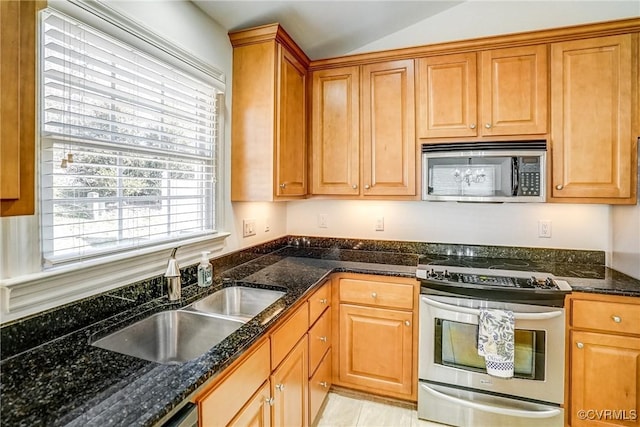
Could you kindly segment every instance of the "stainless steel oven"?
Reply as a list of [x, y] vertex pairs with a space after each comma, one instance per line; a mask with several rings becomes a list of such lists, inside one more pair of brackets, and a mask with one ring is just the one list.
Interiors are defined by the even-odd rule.
[[[457, 426], [562, 426], [564, 419], [562, 404], [564, 399], [564, 368], [565, 312], [561, 302], [567, 290], [563, 282], [562, 289], [554, 289], [559, 285], [551, 279], [542, 280], [501, 275], [480, 273], [476, 270], [472, 272], [458, 273], [448, 271], [423, 279], [420, 302], [418, 411], [419, 418]], [[515, 319], [514, 342], [514, 376], [508, 379], [487, 375], [484, 358], [478, 355], [478, 318], [480, 309], [498, 309], [512, 311]], [[512, 273], [524, 277], [530, 273]], [[505, 280], [511, 281], [512, 285], [504, 285]]]

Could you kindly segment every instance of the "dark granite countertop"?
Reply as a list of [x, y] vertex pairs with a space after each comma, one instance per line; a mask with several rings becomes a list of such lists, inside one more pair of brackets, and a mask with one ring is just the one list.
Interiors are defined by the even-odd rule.
[[[552, 260], [523, 261], [519, 259], [441, 255], [418, 255], [420, 251], [404, 246], [399, 252], [385, 246], [376, 250], [301, 246], [292, 245], [245, 259], [215, 276], [215, 285], [205, 289], [192, 285], [184, 287], [182, 301], [171, 303], [165, 297], [156, 297], [138, 305], [126, 307], [115, 314], [59, 336], [52, 336], [40, 345], [4, 357], [0, 365], [0, 382], [2, 402], [0, 418], [3, 426], [148, 426], [159, 425], [254, 343], [291, 307], [304, 298], [332, 272], [350, 272], [408, 277], [413, 277], [418, 263], [545, 271], [567, 279], [576, 291], [597, 292], [640, 297], [640, 281], [605, 267]], [[200, 357], [180, 365], [162, 365], [94, 347], [88, 344], [95, 339], [158, 311], [179, 308], [236, 281], [251, 286], [285, 289], [286, 294], [267, 310]], [[260, 324], [281, 308], [286, 308], [262, 325]]]

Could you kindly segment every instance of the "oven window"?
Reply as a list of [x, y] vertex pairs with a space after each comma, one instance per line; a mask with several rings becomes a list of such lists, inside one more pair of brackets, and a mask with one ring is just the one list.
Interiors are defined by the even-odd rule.
[[[440, 319], [436, 319], [435, 334], [435, 363], [475, 372], [486, 372], [485, 359], [478, 355], [477, 342], [478, 325]], [[515, 366], [514, 377], [519, 378], [538, 380], [544, 380], [545, 331], [516, 329], [514, 334], [515, 342], [514, 362]]]

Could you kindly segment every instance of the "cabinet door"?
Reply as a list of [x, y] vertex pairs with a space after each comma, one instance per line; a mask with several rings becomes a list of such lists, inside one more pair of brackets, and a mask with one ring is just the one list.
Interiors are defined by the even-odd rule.
[[411, 395], [412, 387], [412, 344], [413, 329], [411, 312], [357, 306], [340, 303], [339, 381], [364, 390], [373, 388], [380, 393], [391, 392], [395, 395]]
[[359, 195], [359, 166], [360, 158], [359, 137], [359, 67], [344, 67], [313, 72], [312, 81], [312, 194], [325, 195]]
[[446, 137], [471, 137], [477, 135], [477, 104], [476, 81], [476, 53], [471, 53], [437, 56], [418, 59], [418, 119], [419, 138]]
[[362, 120], [362, 145], [363, 149], [362, 162], [362, 195], [367, 196], [410, 196], [416, 194], [416, 181], [415, 166], [416, 160], [414, 68], [414, 60], [401, 60], [362, 66], [361, 114]]
[[547, 68], [547, 45], [539, 45], [483, 51], [481, 55], [481, 120], [480, 125], [483, 136], [502, 135], [545, 134], [547, 130], [548, 99], [547, 92], [548, 73]]
[[637, 90], [637, 72], [632, 69], [632, 34], [556, 43], [551, 46], [551, 109], [552, 197], [574, 202], [635, 203], [634, 177], [637, 172], [635, 145], [632, 134], [632, 90]]
[[243, 427], [247, 426], [258, 427], [271, 427], [270, 382], [266, 381], [263, 385], [229, 424], [232, 427]]
[[272, 390], [271, 394], [274, 400], [272, 408], [272, 421], [275, 426], [288, 426], [292, 427], [308, 425], [308, 373], [307, 350], [308, 342], [306, 334], [298, 343], [285, 359], [278, 369], [274, 371], [271, 377]]
[[[571, 331], [571, 370], [570, 374], [571, 390], [570, 425], [574, 427], [587, 426], [640, 426], [640, 338]], [[579, 411], [588, 411], [586, 419], [582, 419]]]
[[306, 173], [307, 169], [306, 144], [306, 71], [303, 65], [290, 53], [283, 46], [278, 46], [280, 60], [279, 75], [279, 103], [277, 103], [279, 121], [276, 132], [276, 147], [275, 188], [277, 196], [304, 196], [307, 190]]
[[0, 58], [2, 71], [0, 75], [0, 216], [33, 215], [35, 208], [35, 163], [36, 59], [37, 10], [46, 7], [46, 1], [0, 1]]

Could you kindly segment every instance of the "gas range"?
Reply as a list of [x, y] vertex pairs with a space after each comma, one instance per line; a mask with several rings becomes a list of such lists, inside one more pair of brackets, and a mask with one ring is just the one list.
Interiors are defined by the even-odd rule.
[[487, 269], [450, 266], [428, 265], [421, 264], [417, 267], [416, 276], [421, 282], [421, 293], [441, 293], [452, 294], [463, 297], [541, 305], [564, 306], [564, 295], [571, 292], [571, 286], [565, 281], [557, 278], [549, 273], [512, 270]]

